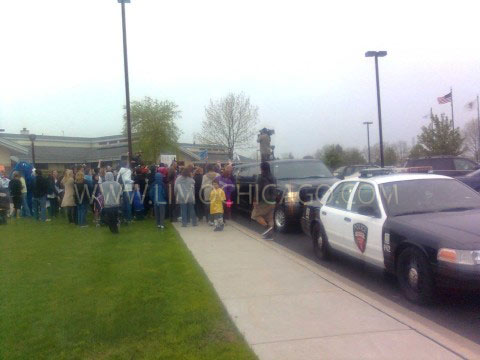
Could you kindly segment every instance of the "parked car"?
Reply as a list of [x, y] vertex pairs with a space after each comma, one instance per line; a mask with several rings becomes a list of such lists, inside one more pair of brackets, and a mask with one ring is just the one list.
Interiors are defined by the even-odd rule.
[[325, 259], [332, 249], [372, 264], [396, 276], [404, 294], [411, 302], [424, 303], [430, 301], [436, 286], [480, 289], [480, 195], [461, 182], [446, 176], [422, 174], [396, 174], [369, 178], [360, 178], [338, 182], [318, 201], [306, 204], [301, 221], [303, 231], [312, 238], [314, 252], [318, 258]]
[[365, 169], [374, 168], [379, 168], [379, 166], [375, 165], [350, 165], [348, 166], [343, 166], [334, 170], [333, 175], [338, 178], [343, 180], [344, 179], [348, 177], [357, 176], [360, 171]]
[[415, 159], [408, 159], [405, 165], [406, 168], [423, 168], [425, 172], [429, 172], [434, 174], [443, 175], [454, 177], [459, 176], [463, 176], [475, 170], [480, 169], [480, 165], [469, 159], [461, 157], [449, 156], [436, 156], [432, 157], [426, 157]]
[[[337, 180], [321, 160], [283, 160], [269, 161], [272, 172], [277, 181], [278, 203], [276, 208], [274, 217], [276, 230], [283, 232], [293, 225], [298, 225], [302, 212], [303, 204], [316, 198], [320, 198]], [[234, 174], [238, 192], [237, 195], [238, 201], [235, 207], [241, 211], [251, 212], [252, 208], [252, 200], [256, 198], [255, 189], [257, 178], [260, 174], [260, 166], [258, 163], [235, 166]]]
[[458, 177], [455, 178], [471, 187], [478, 192], [480, 192], [480, 170], [476, 170], [476, 171], [470, 173], [464, 176]]

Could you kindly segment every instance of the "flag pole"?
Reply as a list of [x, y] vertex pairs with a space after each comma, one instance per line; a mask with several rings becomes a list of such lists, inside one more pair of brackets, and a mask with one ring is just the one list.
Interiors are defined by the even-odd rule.
[[455, 129], [454, 118], [453, 101], [453, 92], [452, 87], [450, 88], [451, 92], [450, 90], [451, 98], [451, 109], [452, 119], [452, 123], [453, 129]]
[[478, 163], [480, 156], [480, 108], [479, 99], [479, 95], [477, 95], [477, 121], [478, 135], [477, 152], [476, 157]]
[[433, 109], [431, 106], [430, 111], [430, 117], [432, 129], [433, 129], [434, 125], [433, 113]]

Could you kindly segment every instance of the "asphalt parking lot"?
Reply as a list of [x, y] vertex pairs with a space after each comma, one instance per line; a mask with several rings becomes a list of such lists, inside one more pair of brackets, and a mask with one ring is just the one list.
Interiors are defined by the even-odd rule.
[[[317, 262], [317, 264], [351, 280], [376, 293], [379, 297], [383, 297], [448, 329], [480, 345], [480, 293], [464, 292], [449, 290], [441, 290], [433, 303], [427, 306], [419, 306], [411, 303], [405, 299], [398, 288], [395, 280], [384, 276], [383, 272], [365, 264], [335, 252], [329, 261], [321, 262], [314, 257], [310, 239], [302, 233], [300, 229], [292, 229], [288, 234], [276, 234], [274, 241], [279, 244], [300, 255]], [[248, 215], [243, 213], [238, 213], [233, 215], [235, 221], [243, 225], [261, 232], [262, 228], [250, 219]]]

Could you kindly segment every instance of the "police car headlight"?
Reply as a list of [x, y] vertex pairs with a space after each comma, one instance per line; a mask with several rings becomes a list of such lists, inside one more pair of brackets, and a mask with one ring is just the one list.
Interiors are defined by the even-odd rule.
[[437, 254], [437, 260], [452, 263], [466, 265], [476, 265], [480, 264], [480, 250], [458, 250], [445, 248], [441, 248]]
[[285, 199], [286, 202], [294, 203], [299, 201], [299, 192], [297, 191], [291, 191], [286, 194]]

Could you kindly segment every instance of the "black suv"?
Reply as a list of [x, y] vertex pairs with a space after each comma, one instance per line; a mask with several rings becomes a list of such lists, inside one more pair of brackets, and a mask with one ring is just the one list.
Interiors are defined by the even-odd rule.
[[426, 169], [431, 168], [430, 173], [454, 177], [459, 176], [463, 176], [480, 168], [479, 164], [467, 158], [451, 156], [436, 156], [432, 157], [427, 157], [415, 159], [408, 159], [405, 165], [408, 168], [413, 168], [417, 167]]
[[[303, 160], [281, 160], [269, 161], [272, 172], [277, 181], [277, 205], [274, 217], [276, 230], [284, 232], [290, 225], [298, 225], [302, 212], [304, 203], [316, 199], [320, 199], [329, 187], [338, 181], [332, 174], [322, 161], [305, 159]], [[260, 163], [252, 163], [254, 164], [237, 165], [234, 169], [234, 175], [237, 187], [237, 195], [238, 201], [236, 205], [236, 209], [243, 211], [251, 212], [252, 208], [253, 200], [256, 199], [255, 186], [257, 178], [260, 174]]]

